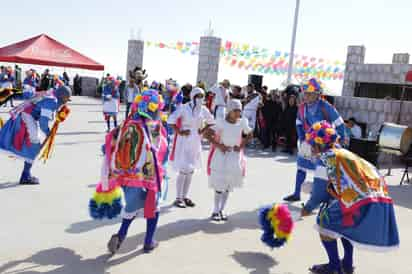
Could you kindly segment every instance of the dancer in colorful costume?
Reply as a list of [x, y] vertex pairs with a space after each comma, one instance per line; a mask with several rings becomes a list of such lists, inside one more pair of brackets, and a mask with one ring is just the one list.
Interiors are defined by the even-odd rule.
[[119, 103], [120, 97], [120, 92], [119, 94], [118, 84], [112, 76], [108, 76], [110, 77], [106, 78], [102, 93], [103, 103], [103, 112], [107, 125], [107, 132], [111, 131], [110, 130], [110, 119], [112, 116], [114, 124], [114, 127], [117, 127], [117, 115], [119, 111], [120, 101]]
[[242, 105], [240, 100], [230, 100], [227, 105], [227, 111], [226, 118], [216, 120], [216, 124], [208, 130], [207, 138], [212, 144], [207, 165], [208, 163], [209, 186], [215, 191], [214, 208], [211, 219], [215, 221], [226, 221], [227, 217], [224, 213], [224, 209], [230, 192], [235, 188], [242, 187], [246, 171], [246, 162], [243, 151], [244, 147], [251, 138], [252, 129], [248, 126], [248, 122], [245, 118], [241, 118]]
[[191, 101], [181, 106], [168, 117], [168, 124], [175, 130], [175, 137], [173, 143], [173, 147], [170, 156], [171, 166], [179, 173], [176, 180], [177, 194], [175, 206], [181, 208], [194, 207], [195, 203], [188, 197], [189, 190], [193, 174], [195, 170], [201, 167], [201, 153], [202, 149], [201, 142], [202, 134], [208, 127], [214, 123], [212, 115], [203, 104], [205, 93], [203, 89], [196, 87], [191, 90], [190, 97]]
[[[0, 150], [13, 156], [24, 160], [24, 168], [20, 180], [20, 184], [39, 184], [39, 180], [35, 177], [31, 175], [32, 164], [43, 146], [46, 145], [50, 149], [52, 143], [48, 142], [50, 139], [54, 139], [55, 131], [51, 131], [49, 127], [49, 121], [54, 120], [56, 112], [62, 116], [56, 114], [56, 120], [60, 121], [65, 119], [64, 115], [69, 114], [65, 105], [70, 100], [71, 92], [68, 87], [63, 86], [52, 93], [48, 95], [35, 97], [16, 107], [11, 113], [12, 116], [0, 131]], [[40, 140], [39, 133], [39, 129], [43, 132], [46, 137], [42, 143]]]
[[307, 170], [315, 170], [314, 160], [310, 147], [305, 141], [305, 134], [313, 124], [323, 120], [327, 121], [335, 127], [342, 141], [344, 140], [345, 130], [344, 121], [335, 108], [326, 101], [322, 100], [320, 97], [322, 90], [322, 83], [313, 78], [302, 86], [304, 94], [304, 103], [301, 104], [298, 109], [298, 113], [296, 123], [298, 138], [300, 143], [298, 147], [297, 168], [296, 180], [294, 193], [284, 198], [284, 200], [292, 202], [296, 201], [300, 201], [301, 188], [306, 178]]
[[[306, 133], [306, 140], [310, 145], [316, 158], [316, 168], [314, 182], [311, 197], [302, 210], [301, 216], [308, 216], [316, 207], [321, 206], [317, 219], [317, 229], [320, 234], [321, 240], [329, 259], [329, 264], [316, 265], [310, 268], [313, 273], [320, 274], [349, 274], [354, 273], [353, 260], [353, 246], [374, 251], [389, 251], [397, 248], [399, 244], [399, 238], [394, 209], [393, 202], [388, 193], [388, 189], [383, 176], [379, 172], [373, 165], [349, 151], [342, 148], [337, 144], [338, 138], [336, 130], [325, 120], [312, 125], [311, 129]], [[341, 262], [338, 253], [337, 238], [341, 238], [344, 250], [344, 256]]]
[[122, 223], [117, 233], [112, 236], [108, 244], [109, 252], [114, 253], [118, 250], [125, 239], [130, 225], [140, 210], [144, 208], [144, 214], [147, 224], [146, 236], [144, 242], [144, 251], [149, 252], [156, 248], [158, 244], [153, 240], [159, 217], [157, 205], [163, 190], [162, 179], [165, 174], [163, 167], [167, 152], [166, 133], [159, 118], [159, 111], [164, 105], [162, 98], [156, 90], [148, 90], [137, 96], [131, 114], [125, 122], [118, 128], [113, 129], [106, 137], [105, 148], [105, 155], [102, 168], [102, 177], [101, 182], [97, 187], [94, 198], [90, 202], [90, 212], [92, 217], [97, 219], [115, 217], [120, 211], [120, 191], [118, 187], [122, 187], [126, 204], [122, 214]]

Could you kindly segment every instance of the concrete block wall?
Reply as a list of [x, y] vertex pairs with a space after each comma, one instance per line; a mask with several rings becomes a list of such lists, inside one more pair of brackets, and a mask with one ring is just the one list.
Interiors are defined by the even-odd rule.
[[395, 64], [409, 64], [410, 55], [407, 53], [395, 53], [393, 56], [392, 63]]
[[137, 66], [143, 67], [144, 46], [144, 41], [138, 40], [129, 40], [128, 43], [127, 67], [126, 70], [126, 79], [128, 78], [129, 72], [129, 71], [133, 69]]
[[366, 50], [364, 46], [350, 46], [348, 47], [346, 64], [344, 76], [344, 80], [342, 92], [342, 96], [353, 96], [356, 82], [356, 76], [355, 68], [360, 67], [364, 63]]
[[198, 69], [197, 76], [197, 81], [201, 81], [205, 82], [207, 87], [210, 87], [218, 82], [218, 76], [220, 56], [221, 38], [214, 37], [210, 36], [204, 36], [200, 38], [199, 53]]
[[[376, 83], [399, 84], [403, 84], [407, 72], [412, 69], [412, 65], [404, 64], [365, 64], [353, 66], [349, 71], [348, 79], [355, 82]], [[350, 95], [344, 95], [347, 96], [353, 96], [354, 92], [354, 85], [353, 90]]]
[[409, 65], [409, 54], [405, 53], [396, 53], [393, 55], [392, 64], [364, 64], [366, 50], [364, 46], [349, 46], [348, 49], [344, 80], [342, 92], [342, 96], [354, 96], [356, 82], [375, 83], [398, 84], [404, 84], [405, 77], [407, 72], [412, 69], [412, 65]]

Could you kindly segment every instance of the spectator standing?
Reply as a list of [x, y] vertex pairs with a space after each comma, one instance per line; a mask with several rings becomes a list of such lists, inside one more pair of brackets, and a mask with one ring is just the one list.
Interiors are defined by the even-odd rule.
[[45, 91], [49, 89], [52, 85], [52, 81], [51, 77], [49, 73], [49, 69], [46, 69], [42, 75], [41, 77], [40, 84], [40, 90]]
[[295, 95], [290, 95], [288, 99], [288, 104], [286, 108], [283, 112], [281, 120], [282, 124], [282, 128], [286, 138], [286, 148], [281, 152], [287, 153], [293, 155], [294, 151], [294, 150], [297, 146], [296, 120], [297, 116], [298, 108], [297, 103], [297, 99]]
[[270, 95], [267, 95], [262, 108], [262, 112], [265, 123], [263, 141], [264, 147], [265, 149], [271, 147], [273, 151], [276, 151], [277, 141], [279, 136], [280, 124], [280, 119], [282, 112], [282, 107], [279, 101], [277, 100], [275, 91], [272, 91]]
[[136, 79], [131, 78], [130, 77], [129, 82], [126, 88], [126, 97], [125, 95], [126, 107], [125, 118], [127, 118], [129, 114], [131, 106], [134, 101], [136, 97], [140, 92], [138, 85], [136, 85], [135, 80]]
[[80, 96], [81, 94], [81, 79], [78, 74], [76, 74], [73, 80], [73, 83], [74, 95]]
[[70, 79], [67, 73], [64, 71], [62, 77], [63, 75], [63, 79], [64, 85], [69, 86], [70, 84]]

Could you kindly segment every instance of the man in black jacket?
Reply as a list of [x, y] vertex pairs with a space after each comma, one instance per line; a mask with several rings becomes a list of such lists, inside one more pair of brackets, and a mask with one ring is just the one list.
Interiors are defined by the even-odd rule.
[[282, 112], [282, 107], [278, 100], [276, 100], [276, 95], [275, 91], [271, 91], [270, 95], [267, 95], [263, 105], [262, 110], [263, 116], [265, 121], [264, 140], [263, 139], [265, 149], [271, 146], [273, 151], [276, 151], [277, 141], [278, 136], [279, 138], [279, 131], [280, 119]]
[[40, 90], [44, 91], [49, 89], [51, 86], [51, 76], [49, 74], [49, 69], [46, 69], [42, 75], [40, 85]]

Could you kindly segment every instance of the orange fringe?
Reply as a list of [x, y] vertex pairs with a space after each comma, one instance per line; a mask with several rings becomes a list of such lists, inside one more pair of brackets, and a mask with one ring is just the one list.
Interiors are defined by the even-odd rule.
[[55, 137], [57, 133], [58, 127], [60, 123], [65, 121], [70, 112], [70, 109], [65, 105], [63, 105], [58, 112], [56, 116], [56, 119], [51, 130], [49, 135], [44, 142], [42, 147], [42, 151], [40, 155], [39, 159], [41, 159], [45, 162], [49, 159], [52, 152], [53, 144], [54, 146]]

